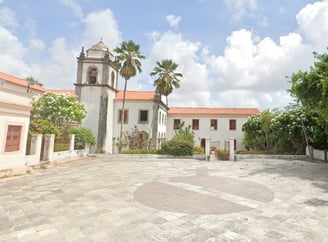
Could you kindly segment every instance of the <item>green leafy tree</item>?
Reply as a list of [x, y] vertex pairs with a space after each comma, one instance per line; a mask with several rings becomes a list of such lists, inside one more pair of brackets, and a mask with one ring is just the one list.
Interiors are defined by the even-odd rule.
[[63, 132], [50, 121], [45, 119], [32, 119], [30, 120], [29, 131], [29, 135], [34, 134], [50, 134], [61, 135], [62, 133]]
[[154, 86], [156, 87], [155, 91], [161, 95], [164, 95], [166, 98], [166, 103], [168, 106], [168, 95], [171, 94], [174, 88], [179, 88], [180, 86], [180, 79], [184, 76], [180, 73], [176, 72], [177, 67], [178, 69], [178, 64], [174, 63], [171, 59], [165, 59], [160, 62], [156, 62], [156, 65], [153, 70], [150, 74], [151, 76], [155, 76], [159, 77], [154, 81]]
[[303, 108], [294, 108], [279, 114], [271, 120], [271, 129], [274, 130], [275, 136], [275, 140], [274, 153], [287, 153], [304, 154], [307, 143], [307, 136], [313, 132], [313, 125], [315, 124], [313, 114], [312, 112], [308, 112]]
[[[123, 127], [124, 117], [125, 99], [127, 87], [127, 81], [132, 77], [136, 75], [137, 73], [142, 71], [141, 66], [142, 68], [141, 60], [145, 58], [140, 52], [140, 47], [132, 41], [131, 40], [129, 41], [123, 41], [120, 46], [114, 49], [114, 53], [115, 51], [117, 53], [115, 65], [118, 69], [120, 74], [123, 78], [125, 80], [124, 84], [124, 88], [122, 106], [122, 112], [120, 132], [120, 140], [122, 139]], [[118, 146], [121, 147], [121, 145]]]
[[[328, 148], [328, 80], [328, 53], [320, 54], [314, 52], [315, 61], [313, 66], [311, 66], [309, 71], [300, 71], [291, 75], [291, 87], [290, 92], [296, 99], [299, 103], [307, 109], [315, 112], [317, 117], [316, 122], [316, 126], [314, 129], [318, 131], [314, 132], [315, 134], [316, 140], [313, 141], [317, 148]], [[317, 132], [321, 129], [323, 133]]]
[[282, 112], [274, 111], [272, 112], [267, 110], [260, 114], [249, 118], [243, 125], [245, 148], [258, 151], [264, 151], [268, 153], [275, 153], [304, 154], [307, 143], [314, 144], [315, 140], [314, 137], [316, 137], [322, 133], [320, 129], [316, 126], [317, 117], [314, 111], [308, 110], [304, 108], [293, 108]]
[[155, 98], [156, 102], [156, 105], [154, 105], [154, 113], [153, 118], [151, 123], [152, 135], [153, 136], [148, 139], [152, 138], [153, 143], [157, 141], [157, 125], [158, 113], [161, 99], [162, 95], [166, 96], [166, 105], [168, 105], [168, 95], [172, 93], [173, 89], [180, 87], [180, 82], [179, 78], [183, 77], [181, 73], [176, 72], [178, 65], [169, 59], [165, 59], [160, 62], [156, 62], [156, 66], [155, 66], [149, 76], [157, 76], [157, 78], [154, 82], [155, 90], [156, 94]]
[[31, 120], [47, 120], [53, 124], [61, 130], [64, 130], [71, 126], [74, 123], [81, 124], [82, 120], [86, 115], [86, 109], [84, 105], [80, 104], [77, 100], [75, 96], [61, 95], [46, 93], [37, 100], [33, 102], [31, 113]]
[[247, 149], [258, 150], [269, 152], [272, 151], [275, 143], [275, 136], [271, 126], [272, 119], [277, 115], [277, 111], [264, 110], [261, 114], [250, 117], [244, 124], [242, 128], [244, 132], [244, 144]]

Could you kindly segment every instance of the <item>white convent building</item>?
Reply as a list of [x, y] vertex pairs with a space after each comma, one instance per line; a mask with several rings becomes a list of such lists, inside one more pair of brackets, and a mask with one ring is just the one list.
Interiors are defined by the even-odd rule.
[[[255, 108], [202, 108], [180, 107], [168, 107], [159, 96], [152, 91], [127, 91], [126, 98], [123, 128], [123, 132], [130, 132], [137, 128], [140, 131], [145, 131], [151, 139], [153, 144], [157, 147], [165, 140], [171, 138], [175, 135], [176, 127], [183, 122], [186, 127], [190, 125], [195, 134], [195, 145], [205, 147], [205, 139], [209, 139], [212, 145], [224, 150], [227, 141], [232, 137], [235, 139], [235, 149], [239, 150], [243, 149], [243, 137], [242, 126], [249, 116], [259, 114], [259, 110]], [[118, 72], [113, 65], [114, 57], [110, 52], [104, 43], [101, 41], [85, 51], [83, 47], [78, 58], [77, 79], [75, 84], [75, 92], [80, 102], [86, 105], [87, 109], [87, 116], [84, 120], [82, 126], [91, 130], [96, 137], [97, 143], [92, 149], [92, 151], [101, 150], [107, 153], [116, 153], [116, 143], [120, 134], [120, 124], [121, 126], [123, 91], [118, 91]]]

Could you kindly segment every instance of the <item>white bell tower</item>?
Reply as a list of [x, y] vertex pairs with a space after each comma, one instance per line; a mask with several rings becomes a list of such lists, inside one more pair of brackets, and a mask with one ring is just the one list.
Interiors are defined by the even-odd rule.
[[90, 129], [96, 138], [96, 145], [90, 148], [92, 152], [97, 150], [107, 153], [113, 153], [113, 124], [114, 100], [117, 92], [118, 78], [118, 72], [114, 65], [114, 56], [109, 51], [106, 45], [101, 41], [100, 41], [87, 50], [85, 55], [83, 46], [79, 58], [78, 56], [77, 80], [75, 84], [75, 92], [78, 97], [79, 102], [85, 105], [87, 110], [87, 115], [82, 124], [82, 127]]

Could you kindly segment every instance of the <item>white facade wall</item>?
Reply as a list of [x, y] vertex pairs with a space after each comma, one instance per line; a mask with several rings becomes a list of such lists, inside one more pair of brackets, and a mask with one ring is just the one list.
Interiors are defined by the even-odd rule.
[[[28, 89], [28, 84], [25, 85], [27, 86], [19, 85], [18, 85], [14, 83], [4, 80], [0, 79], [0, 87], [12, 90], [15, 90], [22, 93], [27, 93], [35, 95], [42, 95], [46, 90], [42, 88], [38, 87], [36, 87], [42, 90], [37, 90], [33, 88], [32, 87], [34, 86], [30, 86]], [[2, 94], [4, 94], [3, 92]]]
[[83, 119], [82, 123], [82, 127], [89, 129], [90, 129], [96, 138], [98, 137], [98, 121], [99, 116], [100, 104], [101, 88], [100, 88], [96, 86], [85, 86], [87, 87], [83, 87], [80, 99], [80, 103], [85, 105], [87, 110], [87, 116]]
[[106, 131], [107, 135], [105, 139], [105, 142], [106, 150], [111, 150], [111, 153], [114, 153], [114, 141], [113, 136], [114, 138], [113, 128], [111, 127], [114, 127], [114, 117], [113, 119], [115, 112], [114, 105], [115, 93], [113, 92], [109, 92], [109, 90], [107, 90], [108, 92], [108, 99], [107, 116], [108, 116], [106, 125], [107, 129]]
[[[153, 117], [153, 103], [151, 100], [143, 101], [136, 101], [126, 100], [124, 109], [129, 111], [128, 112], [128, 123], [126, 124], [123, 123], [123, 132], [126, 132], [131, 133], [134, 129], [136, 125], [139, 131], [144, 131], [148, 133], [150, 136], [151, 132], [151, 128]], [[122, 100], [115, 100], [114, 103], [114, 108], [113, 131], [113, 136], [116, 140], [120, 135], [120, 129], [121, 123], [119, 120], [119, 112], [122, 108]], [[148, 112], [148, 122], [139, 122], [139, 112], [142, 110], [147, 110]]]
[[[14, 90], [6, 89], [0, 87], [0, 150], [0, 170], [6, 169], [19, 168], [24, 167], [25, 163], [26, 145], [28, 133], [30, 112], [32, 105], [31, 101], [32, 97], [30, 94], [22, 93], [18, 91]], [[21, 132], [19, 144], [19, 150], [15, 151], [6, 152], [5, 150], [8, 127], [10, 125], [21, 126]]]
[[[236, 141], [236, 149], [240, 150], [244, 149], [243, 141], [243, 137], [242, 126], [246, 121], [248, 117], [246, 116], [226, 116], [216, 115], [210, 116], [206, 115], [170, 115], [170, 113], [168, 117], [167, 128], [167, 138], [170, 139], [175, 135], [174, 124], [174, 119], [179, 119], [186, 125], [183, 127], [192, 126], [192, 119], [199, 119], [199, 130], [193, 130], [195, 134], [195, 146], [201, 146], [201, 139], [210, 138], [210, 142], [213, 143], [218, 144], [220, 149], [225, 149], [225, 141], [228, 142], [230, 137], [233, 137]], [[210, 119], [217, 119], [217, 130], [212, 130], [210, 126]], [[236, 120], [236, 130], [229, 130], [229, 120]]]

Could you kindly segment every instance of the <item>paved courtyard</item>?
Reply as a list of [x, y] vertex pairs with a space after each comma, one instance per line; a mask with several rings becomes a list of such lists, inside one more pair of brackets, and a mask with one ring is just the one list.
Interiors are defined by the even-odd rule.
[[225, 161], [210, 162], [187, 159], [164, 159], [151, 156], [110, 156], [108, 157], [92, 157], [44, 170], [36, 170], [30, 175], [0, 179], [0, 241], [134, 241], [252, 241], [328, 241], [328, 163], [291, 160], [247, 160], [235, 162]]

